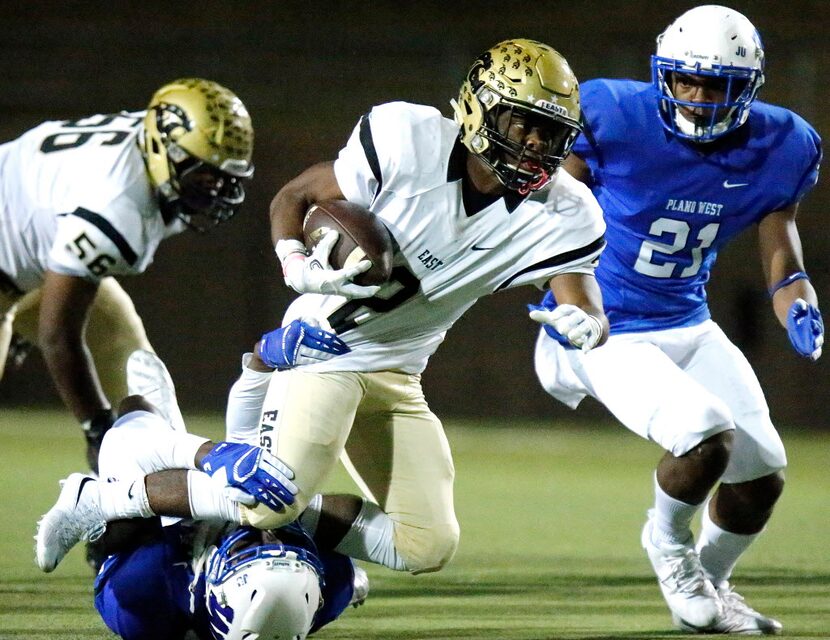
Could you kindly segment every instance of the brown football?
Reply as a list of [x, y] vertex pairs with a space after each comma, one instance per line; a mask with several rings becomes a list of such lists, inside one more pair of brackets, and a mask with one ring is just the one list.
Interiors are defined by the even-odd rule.
[[325, 200], [312, 205], [306, 213], [303, 223], [303, 233], [305, 246], [311, 250], [322, 237], [327, 229], [339, 231], [339, 238], [332, 248], [329, 258], [330, 266], [335, 269], [350, 267], [365, 259], [371, 261], [373, 267], [353, 278], [356, 284], [364, 286], [384, 284], [389, 278], [392, 270], [394, 245], [391, 235], [386, 227], [376, 215], [362, 206], [343, 200]]

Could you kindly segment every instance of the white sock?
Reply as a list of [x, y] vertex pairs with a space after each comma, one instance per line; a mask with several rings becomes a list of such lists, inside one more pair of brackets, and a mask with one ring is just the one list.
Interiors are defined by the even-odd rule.
[[214, 520], [230, 522], [241, 524], [239, 504], [226, 495], [224, 488], [213, 482], [207, 474], [200, 471], [190, 470], [187, 475], [188, 493], [191, 514], [194, 520]]
[[129, 518], [149, 518], [155, 515], [150, 507], [145, 482], [145, 476], [142, 475], [134, 479], [124, 481], [104, 482], [97, 482], [100, 498], [101, 510], [106, 521]]
[[315, 494], [310, 501], [308, 505], [299, 518], [300, 523], [312, 538], [317, 531], [322, 505], [322, 494]]
[[230, 389], [226, 413], [226, 440], [233, 442], [240, 442], [253, 443], [257, 442], [263, 402], [267, 391], [272, 372], [262, 372], [251, 370], [247, 366], [252, 357], [252, 353], [245, 353], [243, 357], [242, 373]]
[[701, 505], [692, 505], [676, 499], [670, 496], [660, 487], [655, 474], [654, 484], [655, 490], [655, 499], [654, 512], [652, 518], [652, 541], [657, 544], [672, 545], [687, 544], [692, 540], [691, 521]]
[[707, 508], [703, 512], [701, 531], [697, 547], [704, 573], [716, 587], [729, 580], [737, 561], [744, 552], [760, 534], [738, 534], [727, 531], [721, 528], [712, 521]]
[[393, 539], [394, 525], [393, 521], [374, 503], [364, 500], [360, 511], [350, 529], [334, 550], [356, 559], [368, 561], [379, 564], [398, 571], [407, 571], [406, 564], [395, 548]]

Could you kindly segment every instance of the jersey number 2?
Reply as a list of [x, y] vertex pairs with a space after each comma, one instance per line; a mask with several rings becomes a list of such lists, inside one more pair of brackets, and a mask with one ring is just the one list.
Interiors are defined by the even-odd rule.
[[[645, 240], [642, 244], [634, 268], [638, 273], [657, 278], [671, 278], [674, 274], [675, 268], [679, 266], [677, 262], [669, 260], [654, 261], [655, 253], [667, 255], [671, 255], [686, 249], [691, 227], [686, 221], [667, 218], [659, 218], [652, 223], [648, 233], [661, 239], [666, 235], [673, 236], [671, 243], [658, 242], [654, 240]], [[711, 246], [715, 239], [720, 226], [720, 223], [710, 223], [701, 228], [696, 237], [698, 243], [690, 249], [692, 262], [680, 272], [679, 277], [684, 278], [697, 275], [702, 263], [703, 250]]]

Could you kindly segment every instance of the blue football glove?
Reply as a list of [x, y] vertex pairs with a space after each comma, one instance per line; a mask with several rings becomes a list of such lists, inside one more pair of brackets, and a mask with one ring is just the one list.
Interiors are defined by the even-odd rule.
[[202, 470], [228, 487], [242, 490], [259, 502], [278, 512], [284, 512], [285, 506], [294, 504], [298, 488], [292, 481], [295, 477], [294, 472], [279, 459], [260, 447], [240, 443], [220, 442], [214, 446], [201, 462]]
[[818, 308], [798, 297], [790, 307], [787, 317], [787, 331], [791, 344], [798, 354], [815, 362], [821, 355], [822, 351], [824, 329], [822, 317]]
[[329, 359], [350, 352], [350, 347], [333, 333], [301, 319], [296, 319], [286, 326], [267, 333], [262, 336], [260, 343], [260, 357], [267, 366], [281, 370], [291, 368], [298, 365], [311, 364]]

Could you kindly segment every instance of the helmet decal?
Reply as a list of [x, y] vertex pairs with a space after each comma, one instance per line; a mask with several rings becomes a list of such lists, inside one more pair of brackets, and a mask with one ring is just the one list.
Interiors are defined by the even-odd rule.
[[177, 105], [160, 102], [156, 110], [156, 119], [159, 132], [164, 136], [174, 140], [181, 135], [192, 130], [193, 126], [185, 111]]

